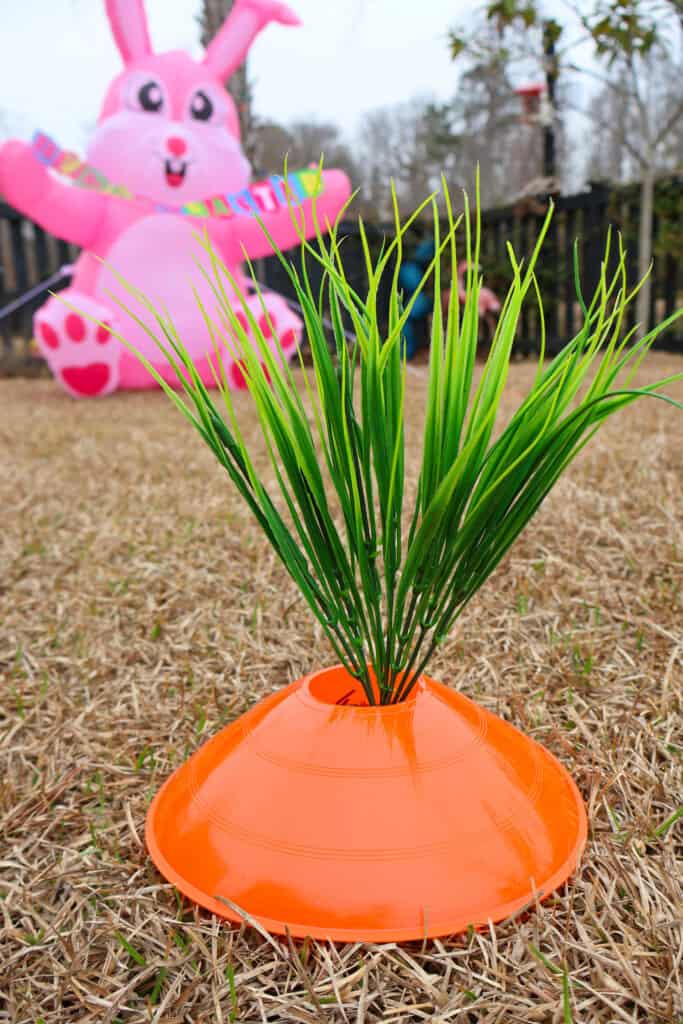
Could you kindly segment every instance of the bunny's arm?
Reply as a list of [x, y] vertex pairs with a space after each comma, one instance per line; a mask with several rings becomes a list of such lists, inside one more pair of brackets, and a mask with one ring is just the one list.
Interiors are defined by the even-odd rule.
[[[261, 213], [261, 218], [268, 232], [280, 249], [285, 250], [299, 244], [299, 229], [291, 222], [294, 215], [298, 224], [303, 226], [306, 238], [310, 238], [316, 234], [315, 221], [324, 232], [328, 222], [332, 225], [350, 194], [351, 188], [347, 176], [341, 171], [323, 171], [323, 188], [315, 201], [315, 220], [313, 216], [313, 200], [307, 199], [291, 210], [285, 206], [274, 212]], [[257, 218], [244, 216], [223, 223], [219, 220], [214, 221], [213, 233], [220, 247], [233, 262], [242, 262], [246, 253], [253, 260], [272, 254], [272, 247]]]
[[49, 232], [67, 241], [83, 247], [90, 248], [97, 236], [106, 206], [106, 197], [98, 193], [63, 184], [50, 175], [45, 167], [34, 155], [30, 146], [22, 142], [12, 140], [0, 147], [0, 192], [8, 202], [22, 213], [34, 220]]

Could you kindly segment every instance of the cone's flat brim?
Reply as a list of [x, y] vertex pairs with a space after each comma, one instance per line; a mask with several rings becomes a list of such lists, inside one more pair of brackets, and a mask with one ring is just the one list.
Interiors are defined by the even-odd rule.
[[569, 774], [550, 753], [509, 724], [452, 690], [424, 677], [406, 702], [379, 708], [336, 704], [355, 686], [340, 666], [302, 679], [264, 701], [216, 735], [171, 776], [156, 795], [147, 817], [146, 840], [154, 864], [183, 894], [214, 913], [239, 923], [242, 911], [273, 933], [345, 941], [398, 941], [446, 935], [508, 917], [558, 887], [574, 869], [587, 839], [585, 805]]

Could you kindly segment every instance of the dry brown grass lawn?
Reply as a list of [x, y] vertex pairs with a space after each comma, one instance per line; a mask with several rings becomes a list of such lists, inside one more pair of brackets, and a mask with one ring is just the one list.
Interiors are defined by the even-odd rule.
[[[257, 931], [233, 929], [177, 898], [152, 866], [141, 842], [147, 803], [168, 772], [217, 729], [264, 694], [330, 659], [326, 644], [291, 584], [201, 442], [161, 394], [124, 395], [89, 403], [73, 403], [49, 380], [0, 381], [0, 682], [0, 1021], [21, 1024], [81, 1022], [347, 1022], [458, 1021], [467, 1024], [549, 1022], [678, 1024], [683, 1019], [682, 820], [670, 822], [683, 803], [683, 683], [682, 564], [683, 417], [664, 403], [644, 402], [611, 421], [566, 475], [516, 547], [469, 609], [432, 666], [434, 676], [463, 690], [544, 742], [570, 768], [589, 806], [590, 834], [584, 862], [568, 887], [528, 915], [485, 932], [409, 946], [268, 943]], [[417, 456], [425, 371], [412, 372], [408, 425]], [[656, 354], [641, 378], [683, 370], [683, 360]], [[530, 382], [533, 367], [513, 367], [507, 407]], [[243, 420], [254, 430], [247, 397], [239, 397]]]

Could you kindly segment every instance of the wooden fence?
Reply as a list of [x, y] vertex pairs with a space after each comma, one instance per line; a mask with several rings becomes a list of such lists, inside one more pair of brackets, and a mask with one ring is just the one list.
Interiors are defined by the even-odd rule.
[[[17, 307], [11, 312], [0, 318], [0, 368], [19, 369], [36, 361], [29, 344], [32, 334], [32, 315], [47, 298], [46, 290], [39, 288], [44, 281], [53, 280], [49, 286], [56, 290], [68, 282], [68, 278], [58, 279], [59, 271], [73, 262], [79, 252], [76, 248], [48, 234], [40, 227], [24, 217], [5, 203], [0, 202], [0, 311], [9, 306]], [[22, 296], [33, 289], [37, 292], [34, 299], [18, 306]]]
[[[621, 234], [627, 253], [628, 284], [632, 286], [638, 281], [638, 238], [640, 213], [638, 189], [595, 187], [577, 195], [557, 197], [554, 214], [538, 265], [538, 278], [544, 301], [544, 314], [550, 351], [556, 352], [576, 334], [580, 326], [581, 308], [576, 295], [574, 268], [574, 243], [576, 239], [582, 293], [587, 297], [592, 295], [598, 285], [608, 230], [612, 230], [610, 269], [616, 268], [617, 233]], [[650, 324], [661, 321], [683, 305], [683, 180], [660, 182], [653, 225], [654, 263], [650, 303]], [[505, 239], [510, 239], [517, 254], [529, 254], [542, 223], [544, 214], [508, 207], [483, 214], [483, 269], [488, 271], [487, 283], [495, 289], [506, 285]], [[527, 302], [522, 315], [519, 345], [528, 350], [537, 350], [541, 323], [533, 303]], [[683, 352], [683, 324], [679, 321], [658, 343], [660, 347]], [[627, 327], [632, 328], [636, 321], [636, 301], [628, 308]]]
[[[556, 353], [578, 330], [581, 312], [576, 296], [573, 263], [574, 239], [578, 239], [581, 284], [585, 295], [591, 294], [598, 282], [607, 231], [610, 226], [621, 233], [629, 252], [628, 269], [630, 283], [636, 281], [639, 209], [637, 190], [594, 187], [586, 192], [556, 199], [556, 210], [537, 269], [543, 296], [548, 348]], [[0, 203], [0, 311], [13, 304], [15, 309], [0, 319], [0, 370], [10, 367], [18, 372], [37, 362], [30, 346], [33, 313], [48, 297], [40, 285], [48, 278], [54, 290], [64, 286], [69, 278], [59, 278], [59, 269], [74, 262], [78, 250], [54, 238], [5, 204]], [[655, 264], [650, 311], [652, 322], [661, 320], [683, 304], [683, 180], [669, 180], [658, 185], [654, 231]], [[509, 239], [520, 257], [530, 251], [543, 219], [542, 209], [533, 201], [524, 208], [519, 205], [485, 212], [482, 219], [482, 267], [487, 285], [502, 296], [509, 281], [509, 265], [504, 243]], [[342, 227], [344, 260], [350, 280], [361, 293], [366, 285], [363, 254], [356, 226], [351, 221]], [[518, 350], [524, 354], [538, 349], [541, 323], [533, 302], [528, 302], [523, 314], [517, 341]], [[279, 262], [273, 257], [258, 262], [258, 274], [264, 284], [294, 299], [293, 290]], [[681, 321], [659, 341], [659, 346], [683, 353], [683, 325]], [[392, 231], [388, 225], [370, 226], [371, 239], [378, 246]], [[406, 242], [406, 256], [428, 228], [418, 223]], [[20, 298], [33, 289], [35, 293], [29, 301], [18, 306]], [[636, 304], [632, 305], [628, 327], [634, 324]]]
[[[591, 296], [598, 284], [609, 229], [613, 230], [611, 268], [615, 268], [617, 233], [621, 234], [626, 248], [628, 281], [631, 286], [637, 282], [639, 210], [638, 190], [595, 187], [585, 192], [555, 199], [555, 210], [536, 270], [543, 298], [547, 349], [555, 354], [578, 332], [582, 310], [577, 298], [574, 265], [574, 244], [577, 239], [577, 252], [582, 295]], [[650, 324], [663, 320], [683, 305], [683, 180], [661, 182], [653, 227], [655, 260], [650, 305]], [[534, 201], [483, 212], [481, 265], [486, 285], [503, 298], [510, 283], [510, 265], [505, 242], [510, 241], [518, 258], [529, 255], [544, 221], [546, 204]], [[523, 310], [515, 348], [522, 354], [538, 351], [542, 327], [534, 301], [528, 301]], [[343, 226], [347, 235], [342, 248], [348, 275], [362, 289], [365, 283], [363, 254], [356, 226], [351, 222]], [[279, 261], [270, 258], [262, 262], [263, 282], [291, 298], [294, 294]], [[658, 347], [683, 353], [683, 318], [658, 341]], [[406, 259], [430, 229], [429, 225], [417, 223], [405, 244]], [[371, 228], [371, 240], [377, 242], [393, 234], [392, 226], [379, 224]], [[636, 302], [630, 304], [627, 327], [635, 326]]]

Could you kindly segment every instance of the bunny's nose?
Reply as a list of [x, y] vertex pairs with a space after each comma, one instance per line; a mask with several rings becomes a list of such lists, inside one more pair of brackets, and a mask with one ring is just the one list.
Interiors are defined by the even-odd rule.
[[180, 157], [184, 155], [187, 149], [187, 144], [181, 137], [169, 137], [166, 142], [167, 148], [172, 155], [176, 157]]

